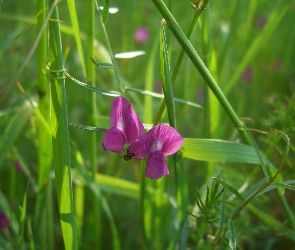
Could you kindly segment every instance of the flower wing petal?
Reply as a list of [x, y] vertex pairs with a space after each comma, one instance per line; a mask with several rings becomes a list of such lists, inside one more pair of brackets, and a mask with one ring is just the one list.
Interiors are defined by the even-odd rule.
[[141, 136], [131, 144], [129, 148], [129, 152], [134, 154], [135, 155], [134, 158], [136, 158], [140, 159], [146, 157], [150, 155], [153, 143], [155, 139], [155, 138], [154, 134], [152, 130], [148, 131], [148, 132]]
[[161, 151], [162, 151], [164, 155], [169, 155], [173, 154], [178, 151], [178, 150], [182, 145], [184, 140], [180, 134], [172, 127], [164, 124], [160, 124], [154, 128], [156, 128], [156, 129], [155, 133], [157, 138], [161, 143], [162, 144], [162, 148]]
[[169, 173], [169, 171], [166, 163], [164, 154], [161, 151], [157, 150], [149, 156], [146, 164], [145, 175], [147, 177], [153, 179], [158, 179], [162, 177], [164, 175], [168, 175]]
[[125, 98], [121, 96], [120, 96], [116, 98], [115, 98], [112, 104], [112, 106], [110, 118], [110, 123], [111, 127], [115, 127], [119, 129], [124, 132], [126, 138], [126, 142], [131, 143], [142, 135], [144, 134], [144, 128], [142, 123], [132, 107], [130, 101]]
[[104, 136], [102, 146], [104, 149], [112, 152], [121, 153], [123, 149], [125, 141], [125, 137], [122, 131], [116, 128], [109, 128], [111, 129], [107, 130]]

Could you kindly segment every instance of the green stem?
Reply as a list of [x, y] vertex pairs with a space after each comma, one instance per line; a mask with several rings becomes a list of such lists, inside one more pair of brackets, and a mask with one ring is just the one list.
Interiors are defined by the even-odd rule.
[[[231, 120], [235, 127], [239, 128], [243, 128], [243, 125], [234, 111], [230, 104], [210, 73], [193, 47], [172, 15], [162, 0], [153, 0], [153, 2], [163, 16], [166, 21], [168, 26], [176, 38], [199, 72], [222, 106], [228, 116]], [[241, 136], [245, 142], [251, 145], [251, 141], [246, 130], [238, 130]]]
[[104, 36], [106, 40], [108, 49], [109, 51], [112, 62], [112, 63], [114, 66], [115, 74], [117, 82], [119, 86], [119, 91], [124, 94], [125, 92], [124, 86], [120, 80], [120, 75], [119, 71], [118, 66], [111, 48], [111, 46], [106, 29], [102, 17], [99, 7], [96, 0], [95, 0], [96, 6], [101, 23], [103, 30]]
[[[56, 6], [51, 17], [54, 21], [49, 23], [49, 39], [50, 77], [50, 98], [51, 130], [52, 135], [53, 155], [56, 188], [60, 219], [64, 242], [65, 248], [69, 250], [77, 249], [77, 237], [75, 223], [73, 199], [72, 186], [71, 171], [70, 148], [69, 144], [68, 123], [65, 86], [65, 80], [63, 62], [62, 49], [59, 20], [58, 7]], [[50, 0], [50, 4], [54, 4], [54, 0]]]
[[[87, 41], [87, 56], [94, 58], [94, 46], [95, 32], [94, 28], [95, 26], [95, 5], [94, 1], [88, 1], [87, 17], [88, 23], [88, 27], [87, 34], [88, 32]], [[94, 217], [94, 221], [92, 223], [93, 230], [93, 234], [96, 235], [94, 244], [96, 249], [101, 249], [100, 224], [101, 219], [100, 212], [100, 207], [97, 199], [92, 199], [91, 203], [93, 208]], [[93, 132], [94, 133], [88, 133], [88, 140], [91, 172], [93, 180], [95, 181], [95, 177], [97, 170], [97, 133]], [[96, 126], [97, 124], [95, 117], [97, 112], [96, 101], [96, 93], [92, 92], [93, 91], [88, 91], [88, 124], [91, 126]], [[95, 87], [95, 81], [96, 77], [95, 70], [95, 66], [90, 59], [87, 62], [87, 77], [88, 77], [87, 81], [90, 85]]]
[[[49, 176], [52, 164], [52, 153], [51, 136], [41, 120], [38, 120], [38, 162], [38, 190], [35, 215], [35, 223], [34, 234], [36, 241], [40, 244], [40, 248], [53, 249], [54, 244], [53, 239], [53, 228], [50, 228], [51, 223], [46, 215], [49, 209], [51, 209], [51, 197], [48, 193], [52, 190], [48, 190]], [[38, 86], [39, 104], [38, 106], [40, 113], [46, 121], [50, 121], [50, 109], [48, 87], [48, 80], [42, 69], [42, 66], [48, 57], [48, 48], [47, 35], [48, 29], [42, 27], [46, 22], [46, 18], [48, 14], [48, 0], [37, 1], [37, 13], [39, 13], [37, 27], [37, 32], [41, 34], [37, 49], [38, 73]]]

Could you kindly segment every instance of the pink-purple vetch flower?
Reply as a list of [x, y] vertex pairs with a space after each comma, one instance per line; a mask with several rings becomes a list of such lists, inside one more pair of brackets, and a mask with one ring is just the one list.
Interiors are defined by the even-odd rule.
[[148, 30], [144, 27], [142, 27], [138, 28], [135, 32], [134, 36], [134, 40], [139, 43], [147, 43], [149, 39], [149, 34]]
[[115, 98], [112, 104], [111, 112], [110, 117], [110, 129], [106, 131], [103, 140], [102, 146], [104, 149], [112, 152], [121, 153], [123, 149], [125, 142], [130, 144], [144, 134], [144, 129], [143, 124], [135, 112], [131, 105], [130, 101], [128, 101], [125, 97], [120, 96]]
[[0, 212], [0, 230], [5, 230], [8, 226], [10, 221], [8, 217], [4, 212]]
[[248, 84], [250, 84], [252, 81], [252, 69], [249, 65], [244, 71], [241, 76], [242, 80], [246, 82]]
[[173, 127], [163, 124], [159, 124], [150, 130], [131, 144], [128, 150], [134, 157], [139, 159], [143, 158], [148, 157], [146, 164], [145, 176], [152, 179], [156, 179], [160, 178], [164, 175], [168, 175], [169, 173], [165, 158], [166, 155], [171, 155], [177, 152], [182, 145], [184, 141], [182, 137]]

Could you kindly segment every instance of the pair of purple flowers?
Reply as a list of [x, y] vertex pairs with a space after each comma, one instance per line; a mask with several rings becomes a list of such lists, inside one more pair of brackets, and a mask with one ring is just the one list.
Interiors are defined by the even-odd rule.
[[165, 159], [165, 155], [170, 155], [175, 153], [183, 145], [183, 139], [179, 133], [175, 129], [168, 125], [160, 124], [154, 127], [145, 133], [144, 130], [143, 124], [132, 107], [130, 102], [124, 97], [121, 96], [114, 99], [111, 110], [110, 119], [110, 124], [111, 128], [104, 135], [102, 146], [105, 150], [118, 153], [122, 153], [125, 143], [130, 144], [129, 148], [125, 149], [125, 155], [121, 156], [126, 160], [134, 158], [140, 159], [148, 157], [146, 164], [145, 176], [154, 179], [158, 179], [164, 175], [168, 175], [169, 171]]

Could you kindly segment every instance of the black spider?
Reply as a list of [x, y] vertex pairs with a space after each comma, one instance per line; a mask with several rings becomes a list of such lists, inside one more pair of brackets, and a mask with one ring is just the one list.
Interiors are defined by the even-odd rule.
[[131, 153], [129, 150], [129, 148], [125, 148], [127, 149], [123, 149], [124, 154], [121, 156], [119, 157], [121, 158], [123, 157], [125, 161], [128, 161], [132, 159], [133, 157], [138, 155], [139, 154]]

